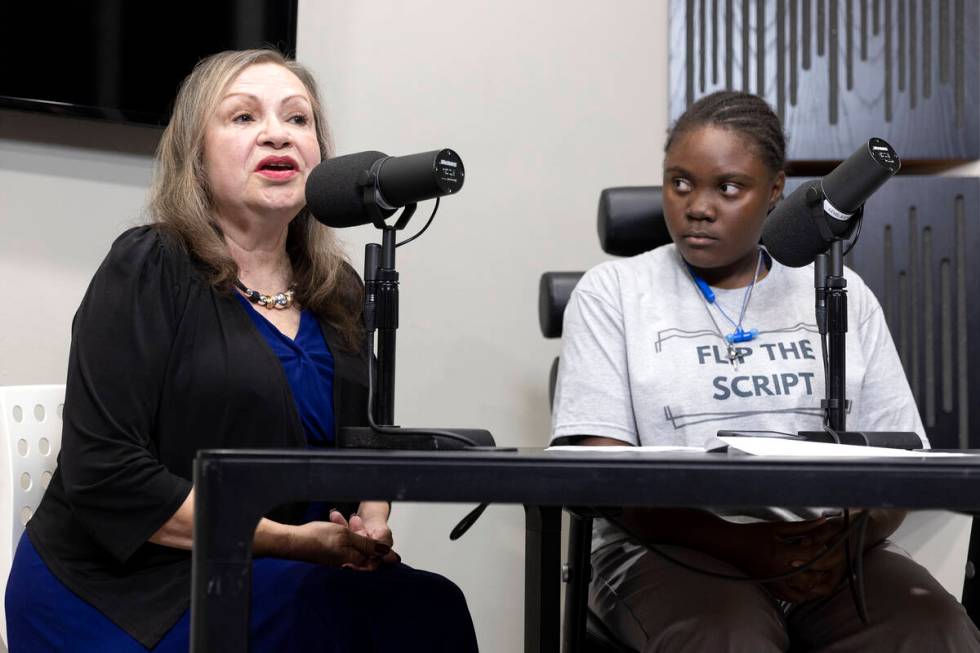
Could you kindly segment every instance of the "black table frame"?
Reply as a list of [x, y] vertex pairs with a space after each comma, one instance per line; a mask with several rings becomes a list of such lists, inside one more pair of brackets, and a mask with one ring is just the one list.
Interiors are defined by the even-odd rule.
[[560, 531], [562, 506], [603, 506], [636, 505], [687, 507], [728, 507], [770, 505], [828, 505], [974, 511], [980, 508], [980, 458], [779, 459], [720, 454], [664, 454], [655, 456], [609, 453], [543, 452], [539, 449], [514, 452], [430, 452], [338, 450], [316, 452], [289, 450], [201, 450], [195, 462], [195, 506], [191, 614], [191, 652], [247, 651], [252, 535], [260, 518], [276, 506], [299, 500], [376, 500], [477, 503], [482, 502], [523, 504], [526, 510], [525, 652], [559, 651]]

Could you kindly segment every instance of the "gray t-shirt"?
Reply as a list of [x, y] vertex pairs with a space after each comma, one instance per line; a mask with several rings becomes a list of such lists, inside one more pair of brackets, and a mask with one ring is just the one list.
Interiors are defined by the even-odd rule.
[[[822, 429], [821, 399], [826, 395], [822, 357], [814, 313], [813, 267], [790, 268], [773, 261], [770, 271], [754, 288], [741, 327], [759, 331], [755, 339], [738, 345], [741, 357], [737, 369], [729, 363], [726, 343], [709, 317], [708, 309], [725, 335], [735, 329], [713, 305], [709, 310], [674, 245], [670, 244], [631, 258], [602, 263], [585, 274], [576, 287], [565, 311], [559, 370], [553, 409], [552, 444], [574, 435], [604, 436], [627, 444], [701, 446], [721, 429], [794, 432]], [[846, 395], [852, 405], [846, 421], [849, 429], [914, 431], [926, 439], [920, 417], [880, 307], [874, 295], [855, 272], [846, 269], [848, 297], [848, 330], [846, 342]], [[713, 289], [718, 304], [737, 322], [746, 289]], [[808, 511], [768, 511], [771, 518], [808, 517]]]

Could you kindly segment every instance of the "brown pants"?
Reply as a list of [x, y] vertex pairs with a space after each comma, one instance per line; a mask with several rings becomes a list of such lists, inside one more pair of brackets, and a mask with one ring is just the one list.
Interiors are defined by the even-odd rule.
[[[621, 640], [643, 653], [693, 651], [762, 653], [791, 651], [879, 651], [891, 653], [960, 652], [980, 651], [980, 633], [957, 601], [923, 568], [905, 555], [883, 544], [869, 551], [864, 558], [865, 595], [870, 625], [861, 623], [847, 587], [827, 599], [800, 604], [785, 611], [764, 589], [757, 585], [712, 578], [680, 568], [633, 544], [608, 546], [593, 555], [593, 580], [590, 591], [590, 607]], [[671, 555], [691, 565], [722, 573], [739, 574], [735, 568], [703, 553], [679, 547], [663, 547]]]

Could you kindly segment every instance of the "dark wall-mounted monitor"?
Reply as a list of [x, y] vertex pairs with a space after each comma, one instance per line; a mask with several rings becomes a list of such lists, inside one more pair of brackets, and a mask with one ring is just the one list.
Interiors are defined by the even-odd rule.
[[30, 2], [5, 3], [0, 15], [0, 107], [161, 126], [167, 122], [179, 84], [201, 58], [223, 50], [273, 46], [289, 56], [295, 55], [297, 0], [170, 0], [164, 3], [149, 3], [120, 0], [84, 0], [54, 3], [37, 0]]

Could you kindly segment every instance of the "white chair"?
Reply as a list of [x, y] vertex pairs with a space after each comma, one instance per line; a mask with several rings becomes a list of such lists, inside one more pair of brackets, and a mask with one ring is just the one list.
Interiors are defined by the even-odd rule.
[[[7, 581], [14, 553], [26, 525], [40, 501], [56, 468], [62, 433], [62, 413], [65, 389], [64, 385], [0, 386], [0, 600], [5, 594]], [[7, 645], [5, 612], [0, 611], [0, 638]]]

